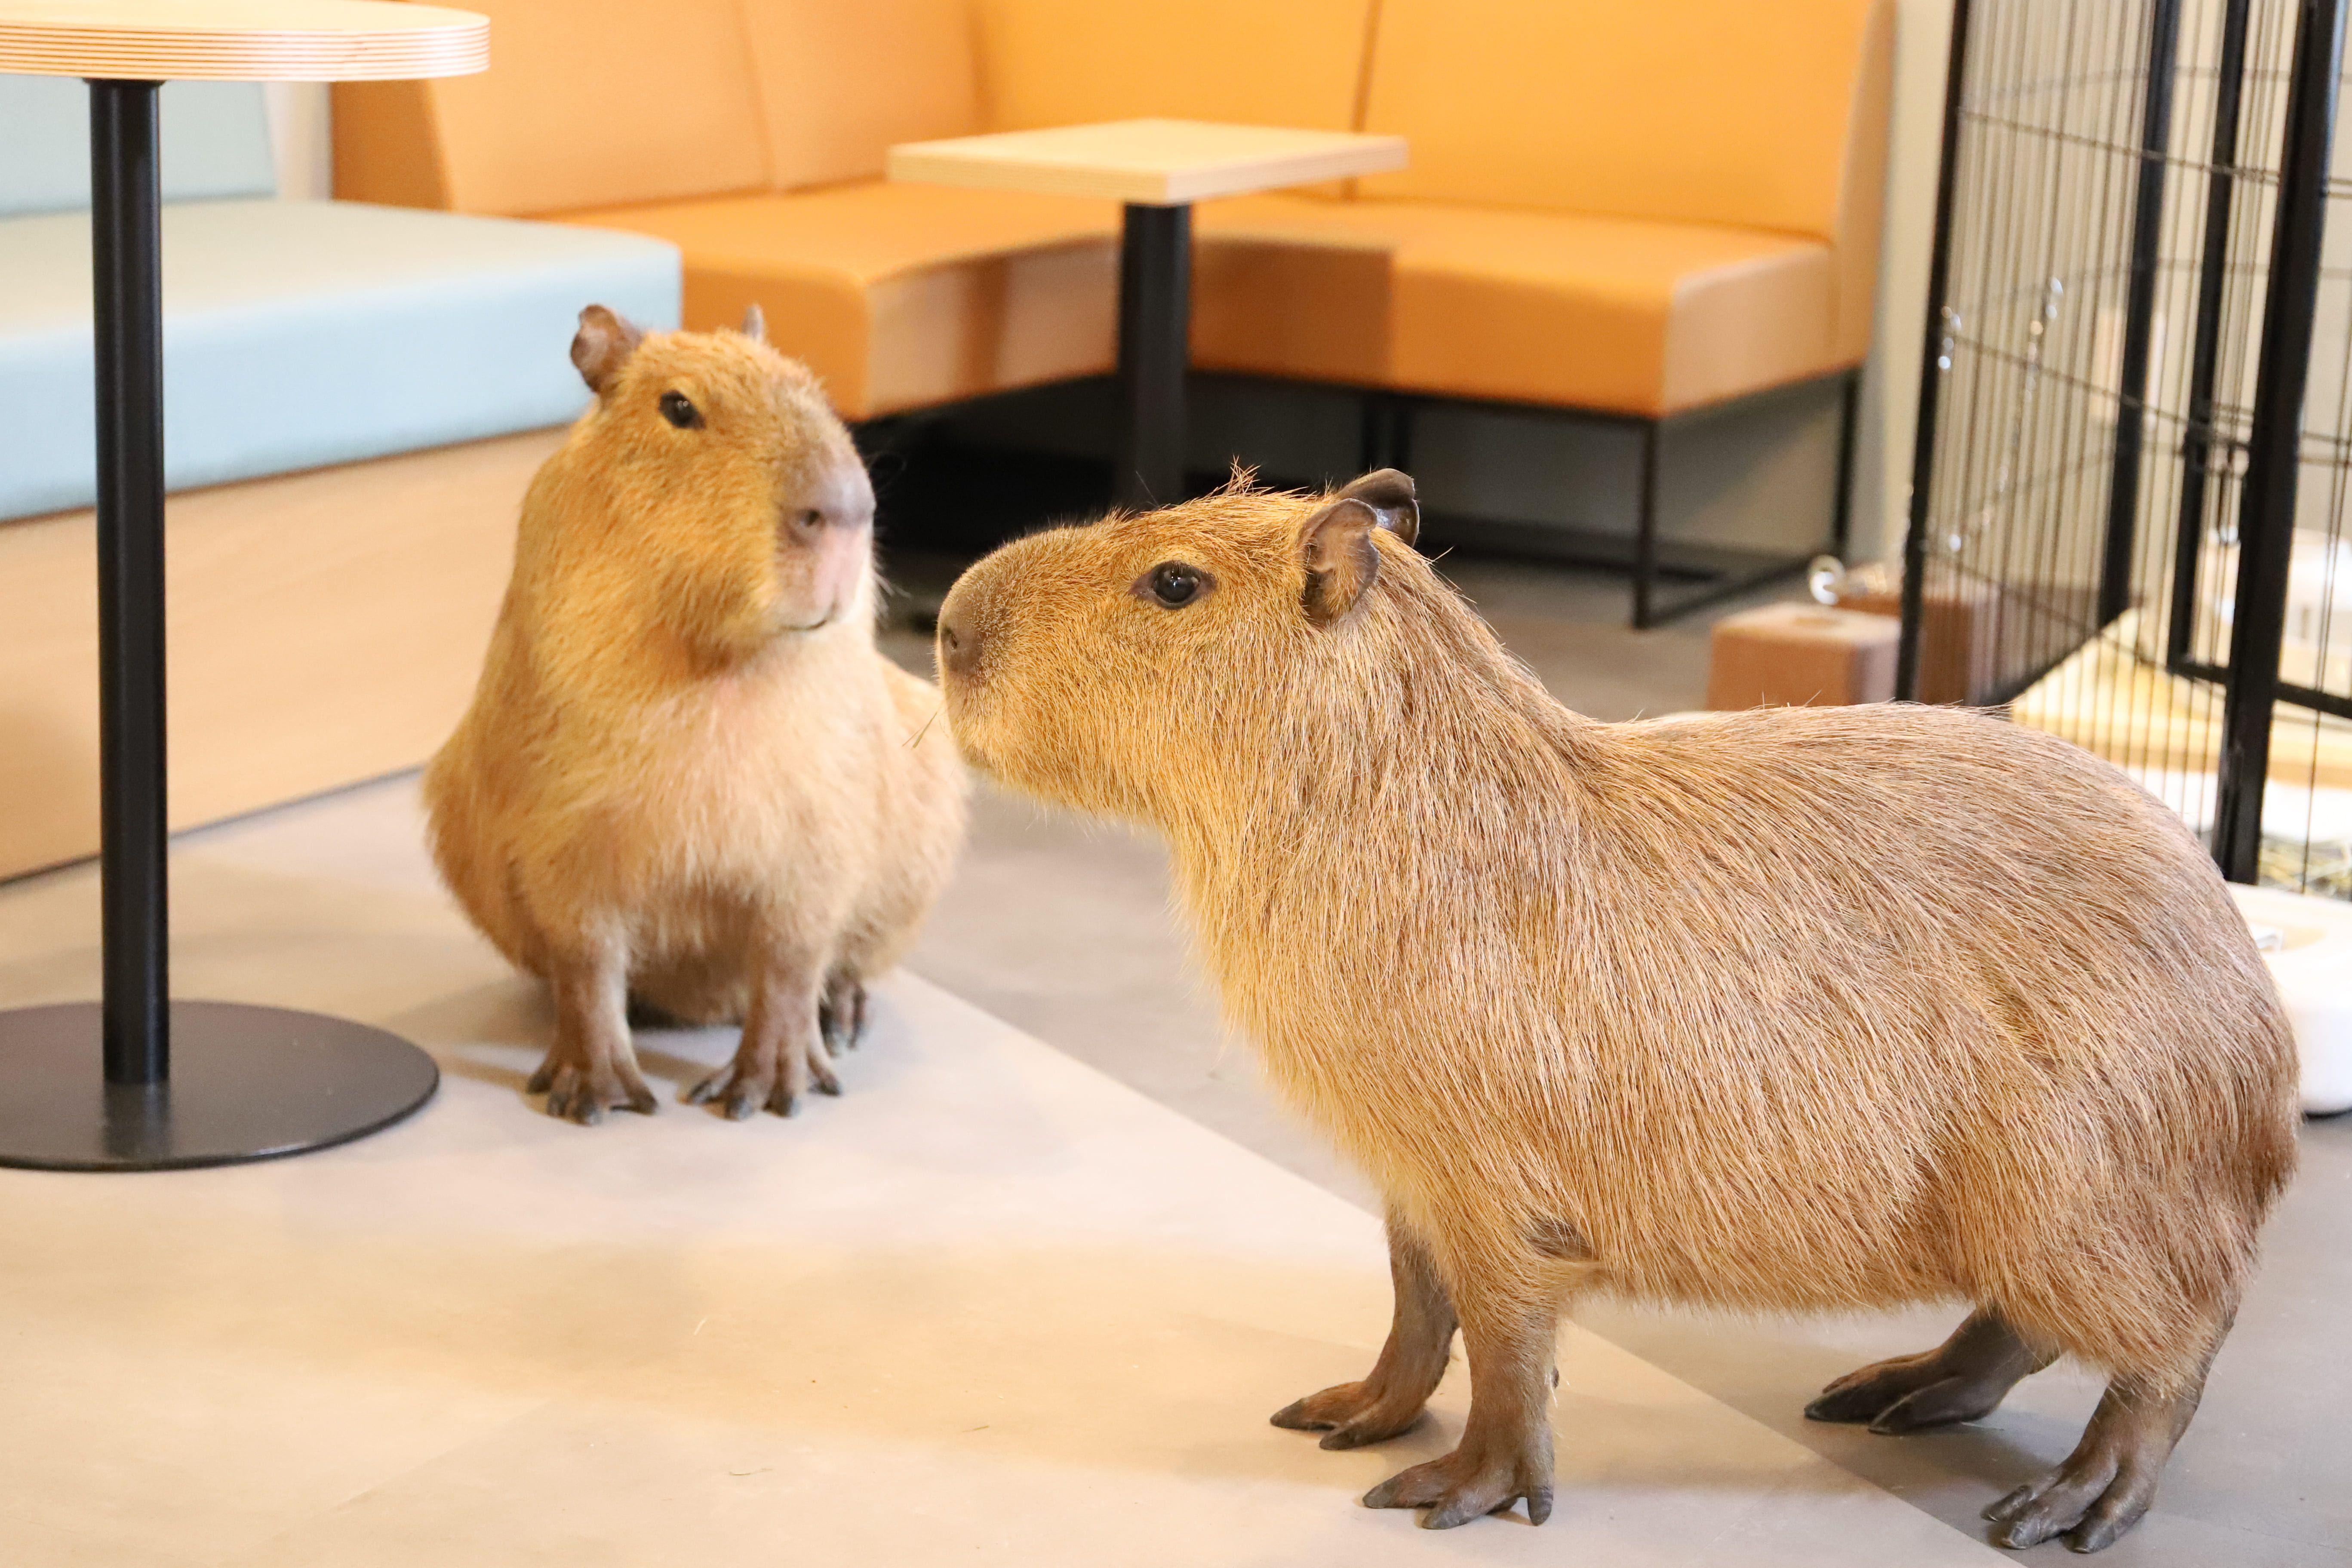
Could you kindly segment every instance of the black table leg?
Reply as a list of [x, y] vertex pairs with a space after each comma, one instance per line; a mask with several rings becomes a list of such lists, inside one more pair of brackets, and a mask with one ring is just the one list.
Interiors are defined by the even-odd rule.
[[1119, 301], [1118, 365], [1121, 406], [1112, 497], [1115, 505], [1133, 509], [1167, 505], [1184, 499], [1185, 380], [1188, 359], [1191, 241], [1190, 205], [1160, 206], [1129, 204], [1124, 213]]
[[165, 789], [162, 362], [157, 83], [93, 80], [90, 87], [94, 287], [100, 719], [104, 1071], [110, 1085], [157, 1085], [169, 1078], [167, 837]]
[[157, 82], [91, 80], [92, 218], [97, 409], [103, 1000], [0, 1012], [0, 1164], [69, 1170], [136, 1170], [218, 1164], [277, 1156], [347, 1141], [405, 1117], [434, 1093], [438, 1068], [417, 1047], [381, 1029], [306, 1013], [215, 1002], [173, 1002], [169, 998], [160, 194]]

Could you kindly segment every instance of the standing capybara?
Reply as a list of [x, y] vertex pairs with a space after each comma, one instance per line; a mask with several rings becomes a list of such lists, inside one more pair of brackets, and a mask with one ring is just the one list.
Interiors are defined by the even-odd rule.
[[627, 1010], [633, 1000], [687, 1022], [743, 1021], [742, 1041], [730, 1065], [691, 1090], [739, 1119], [765, 1107], [789, 1115], [808, 1088], [839, 1092], [828, 1056], [863, 1030], [866, 984], [901, 955], [948, 875], [962, 830], [964, 773], [936, 716], [938, 693], [885, 659], [876, 648], [871, 485], [850, 439], [807, 370], [765, 345], [755, 313], [742, 332], [643, 334], [601, 306], [583, 310], [571, 355], [597, 399], [535, 478], [522, 508], [514, 572], [472, 707], [424, 782], [436, 862], [467, 914], [511, 962], [551, 984], [557, 1011], [554, 1041], [532, 1081], [553, 1114], [593, 1123], [608, 1107], [655, 1108], [632, 1049]]
[[971, 568], [944, 605], [938, 637], [949, 717], [970, 760], [1042, 797], [1152, 825], [1171, 844], [1181, 902], [1234, 1026], [1260, 1043], [1273, 1083], [1370, 1171], [1386, 1194], [1397, 1311], [1388, 1343], [1367, 1379], [1310, 1394], [1273, 1417], [1342, 1448], [1393, 1436], [1415, 1422], [1462, 1328], [1474, 1397], [1460, 1447], [1379, 1486], [1364, 1500], [1452, 1527], [1523, 1498], [1538, 1523], [1552, 1505], [1549, 1386], [1558, 1311], [1580, 1291], [1731, 1309], [1836, 1310], [1958, 1300], [1974, 1310], [1943, 1347], [1842, 1378], [1807, 1413], [1896, 1433], [1985, 1415], [2018, 1380], [2067, 1353], [2110, 1373], [2107, 1394], [2072, 1458], [1988, 1510], [2002, 1544], [2106, 1545], [2145, 1511], [2241, 1296], [2263, 1220], [2294, 1164], [2292, 1046], [2272, 984], [2215, 868], [2180, 822], [2112, 769], [2063, 742], [1972, 713], [1907, 706], [1763, 710], [1669, 721], [1600, 724], [1560, 708], [1417, 554], [1412, 481], [1385, 470], [1321, 498], [1244, 491], [1019, 540]]

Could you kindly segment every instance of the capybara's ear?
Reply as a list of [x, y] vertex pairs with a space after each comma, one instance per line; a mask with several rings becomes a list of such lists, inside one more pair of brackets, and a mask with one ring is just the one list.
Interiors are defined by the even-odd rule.
[[1414, 482], [1409, 475], [1393, 468], [1384, 468], [1365, 474], [1339, 489], [1338, 496], [1362, 501], [1373, 510], [1381, 526], [1391, 531], [1408, 545], [1416, 544], [1420, 516]]
[[747, 307], [740, 331], [742, 336], [755, 341], [765, 342], [764, 317], [761, 306], [755, 302]]
[[1324, 626], [1335, 623], [1353, 606], [1378, 574], [1378, 553], [1369, 535], [1381, 522], [1376, 511], [1363, 500], [1343, 496], [1330, 500], [1311, 513], [1299, 527], [1299, 548], [1306, 576], [1300, 602], [1309, 619]]
[[578, 331], [571, 346], [571, 358], [590, 389], [602, 395], [642, 341], [642, 331], [602, 304], [592, 304], [580, 312]]

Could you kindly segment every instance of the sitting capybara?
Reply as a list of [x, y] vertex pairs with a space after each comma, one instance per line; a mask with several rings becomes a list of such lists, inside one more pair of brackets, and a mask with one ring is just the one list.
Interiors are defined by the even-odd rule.
[[876, 648], [871, 488], [859, 456], [808, 371], [765, 345], [755, 312], [742, 332], [643, 334], [601, 306], [583, 310], [571, 356], [597, 398], [530, 485], [520, 519], [514, 571], [471, 710], [433, 762], [424, 784], [436, 862], [466, 911], [508, 958], [553, 989], [555, 1039], [531, 1083], [554, 1114], [593, 1123], [610, 1107], [654, 1110], [628, 1032], [632, 1002], [687, 1022], [743, 1021], [733, 1062], [691, 1090], [739, 1119], [765, 1107], [789, 1115], [807, 1088], [839, 1092], [828, 1056], [863, 1030], [866, 982], [897, 962], [942, 886], [962, 832], [964, 777], [929, 686], [890, 664]]
[[1736, 1310], [1838, 1310], [1957, 1300], [1974, 1310], [1943, 1347], [1842, 1378], [1807, 1413], [1896, 1433], [1985, 1415], [2021, 1378], [2069, 1353], [2110, 1373], [2108, 1393], [2071, 1458], [1989, 1510], [2002, 1544], [2106, 1545], [2144, 1512], [2240, 1299], [2263, 1220], [2294, 1164], [2292, 1046], [2271, 981], [2215, 868], [2183, 825], [2116, 771], [2063, 742], [1970, 712], [1907, 706], [1761, 710], [1670, 721], [1601, 724], [1560, 708], [1412, 547], [1419, 516], [1410, 479], [1384, 470], [1318, 498], [1245, 490], [1019, 540], [969, 570], [944, 604], [938, 636], [949, 717], [970, 761], [1044, 798], [1154, 826], [1171, 844], [1181, 900], [1234, 1026], [1259, 1042], [1274, 1085], [1361, 1163], [1385, 1191], [1397, 1310], [1389, 1342], [1366, 1379], [1308, 1395], [1273, 1417], [1342, 1448], [1393, 1436], [1415, 1422], [1462, 1328], [1474, 1403], [1458, 1448], [1380, 1485], [1364, 1500], [1451, 1527], [1522, 1499], [1540, 1523], [1553, 1498], [1548, 1400], [1558, 1311], [1581, 1291]]

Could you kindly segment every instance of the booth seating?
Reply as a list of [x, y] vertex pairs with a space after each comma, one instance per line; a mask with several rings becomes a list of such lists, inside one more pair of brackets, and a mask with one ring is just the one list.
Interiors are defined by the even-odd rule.
[[[278, 201], [261, 88], [188, 81], [162, 91], [163, 268], [173, 821], [200, 823], [417, 764], [454, 725], [473, 683], [510, 559], [513, 522], [525, 482], [587, 398], [565, 352], [582, 303], [601, 299], [656, 324], [677, 319], [681, 268], [674, 247], [642, 235], [362, 205]], [[95, 591], [91, 512], [95, 474], [87, 90], [78, 79], [0, 76], [0, 876], [94, 853], [98, 843]]]
[[[502, 42], [491, 71], [475, 79], [336, 88], [337, 190], [366, 199], [631, 228], [676, 242], [686, 255], [688, 324], [725, 325], [758, 301], [776, 342], [813, 364], [845, 418], [858, 420], [1112, 369], [1118, 212], [1109, 203], [884, 184], [890, 143], [997, 130], [1155, 116], [1396, 132], [1410, 140], [1408, 169], [1337, 188], [1204, 204], [1198, 209], [1192, 352], [1200, 369], [1341, 384], [1367, 391], [1368, 461], [1401, 461], [1417, 399], [1473, 399], [1633, 422], [1645, 435], [1642, 549], [1654, 556], [1656, 435], [1663, 421], [1793, 383], [1844, 377], [1847, 392], [1870, 340], [1892, 54], [1892, 0], [681, 0], [657, 8], [561, 0], [482, 0]], [[1645, 574], [1637, 619], [1656, 613]]]
[[1640, 6], [1564, 0], [1381, 0], [1360, 126], [1409, 138], [1409, 167], [1359, 182], [1350, 201], [1272, 194], [1204, 211], [1201, 364], [1444, 395], [1657, 417], [1855, 366], [1868, 350], [1880, 213], [1891, 29], [1885, 8], [1860, 0], [1790, 0], [1766, 7], [1727, 0], [1656, 0]]

